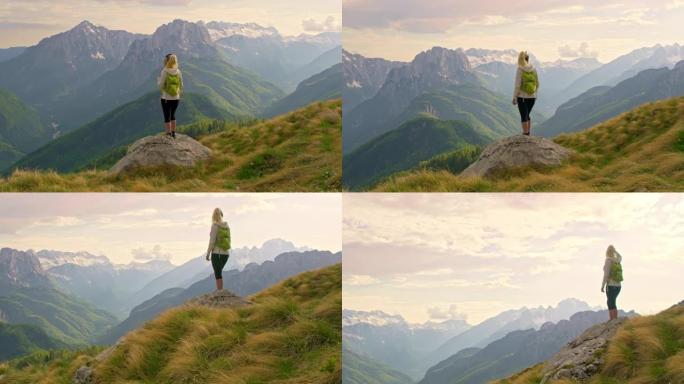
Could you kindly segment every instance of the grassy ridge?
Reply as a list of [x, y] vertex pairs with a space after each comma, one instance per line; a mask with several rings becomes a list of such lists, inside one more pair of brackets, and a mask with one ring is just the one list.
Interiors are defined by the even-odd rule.
[[[609, 343], [604, 355], [605, 361], [599, 374], [589, 380], [587, 384], [630, 384], [653, 383], [684, 383], [684, 306], [680, 305], [652, 316], [637, 317], [627, 320]], [[508, 378], [495, 382], [499, 384], [540, 384], [542, 377], [541, 373], [543, 365], [539, 364]], [[557, 380], [548, 384], [573, 384], [573, 382], [566, 380]]]
[[[106, 170], [91, 170], [68, 174], [61, 174], [51, 171], [34, 171], [16, 170], [8, 177], [0, 180], [0, 191], [131, 191], [135, 192], [154, 191], [329, 191], [341, 189], [341, 99], [314, 103], [305, 108], [271, 119], [244, 126], [228, 123], [203, 123], [185, 128], [191, 135], [199, 135], [199, 141], [213, 150], [212, 158], [189, 169], [150, 169], [117, 178], [108, 177]], [[115, 159], [110, 159], [104, 162], [109, 164]]]
[[93, 349], [77, 353], [55, 354], [54, 359], [20, 364], [14, 361], [0, 368], [0, 375], [5, 374], [0, 383], [69, 383], [76, 369], [87, 362], [93, 365], [97, 383], [198, 383], [203, 382], [239, 384], [278, 383], [341, 384], [341, 264], [324, 269], [305, 273], [289, 279], [252, 297], [254, 305], [235, 309], [222, 309], [197, 306], [185, 306], [170, 310], [128, 335], [120, 345], [98, 363], [92, 359], [98, 351]]
[[557, 137], [554, 142], [578, 152], [565, 166], [544, 171], [514, 170], [494, 180], [478, 178], [465, 179], [446, 171], [421, 170], [392, 177], [377, 187], [376, 191], [680, 191], [684, 190], [684, 96], [644, 105], [584, 131]]

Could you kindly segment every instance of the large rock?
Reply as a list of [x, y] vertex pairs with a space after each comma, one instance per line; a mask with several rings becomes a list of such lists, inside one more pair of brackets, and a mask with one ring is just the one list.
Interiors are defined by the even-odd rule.
[[127, 154], [110, 169], [110, 175], [117, 176], [135, 169], [149, 167], [169, 166], [184, 167], [192, 167], [199, 161], [208, 159], [211, 155], [211, 150], [190, 137], [186, 135], [177, 134], [175, 139], [165, 134], [150, 136], [138, 140], [129, 147]]
[[541, 137], [518, 135], [500, 140], [487, 146], [478, 159], [460, 174], [465, 177], [481, 177], [490, 178], [508, 169], [528, 167], [536, 169], [559, 166], [572, 155], [573, 151]]
[[186, 302], [186, 304], [193, 305], [202, 305], [212, 307], [238, 307], [252, 304], [253, 303], [227, 290], [219, 290], [197, 297]]
[[587, 330], [581, 335], [567, 345], [551, 359], [546, 362], [542, 370], [542, 379], [541, 384], [561, 379], [567, 379], [573, 381], [585, 381], [599, 372], [600, 368], [603, 364], [603, 353], [607, 346], [610, 339], [614, 336], [618, 329], [627, 319], [626, 317], [618, 317], [617, 319], [607, 322], [595, 325]]

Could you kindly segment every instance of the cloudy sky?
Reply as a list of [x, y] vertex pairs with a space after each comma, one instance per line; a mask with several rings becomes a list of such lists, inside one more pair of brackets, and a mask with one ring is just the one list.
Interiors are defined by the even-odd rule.
[[345, 49], [368, 56], [400, 60], [410, 60], [419, 52], [437, 45], [449, 47], [529, 50], [543, 61], [593, 56], [604, 62], [637, 48], [657, 44], [684, 43], [684, 0], [606, 0], [599, 2], [592, 0], [487, 0], [481, 1], [453, 0], [343, 0], [344, 38]]
[[21, 194], [4, 194], [0, 200], [0, 246], [18, 249], [48, 249], [66, 251], [86, 251], [98, 255], [104, 254], [115, 263], [129, 263], [135, 259], [166, 258], [177, 265], [206, 252], [213, 209], [220, 206], [230, 227], [234, 247], [259, 246], [268, 239], [279, 238], [291, 241], [297, 245], [336, 252], [341, 249], [341, 198], [339, 194], [274, 194], [270, 193], [240, 194], [107, 194], [103, 193], [83, 194]]
[[400, 314], [412, 322], [465, 317], [470, 323], [477, 323], [506, 309], [554, 305], [566, 298], [575, 297], [596, 306], [605, 306], [605, 295], [600, 292], [605, 249], [612, 243], [623, 256], [625, 282], [618, 303], [622, 308], [634, 309], [643, 314], [660, 311], [684, 299], [681, 294], [681, 277], [684, 273], [684, 197], [672, 194], [435, 194], [345, 194], [343, 227], [344, 273], [343, 306], [348, 309], [365, 310], [379, 309], [392, 314]]
[[306, 0], [302, 1], [286, 0], [27, 0], [3, 0], [0, 4], [0, 47], [31, 45], [37, 43], [40, 39], [69, 29], [84, 20], [113, 29], [122, 29], [138, 33], [152, 33], [160, 25], [178, 18], [193, 21], [200, 21], [255, 22], [265, 26], [274, 26], [284, 35], [296, 35], [304, 32], [313, 33], [331, 29], [339, 29], [341, 17], [341, 0]]

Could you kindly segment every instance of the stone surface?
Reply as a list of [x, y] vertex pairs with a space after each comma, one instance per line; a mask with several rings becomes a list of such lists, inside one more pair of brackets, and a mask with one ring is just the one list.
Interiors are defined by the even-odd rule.
[[573, 151], [563, 147], [549, 140], [540, 137], [517, 135], [500, 140], [487, 146], [478, 159], [460, 174], [465, 177], [481, 177], [490, 178], [502, 171], [509, 169], [528, 167], [537, 169], [558, 166], [570, 157]]
[[211, 150], [190, 137], [186, 135], [176, 134], [176, 139], [161, 133], [160, 135], [150, 136], [140, 139], [131, 145], [128, 150], [126, 155], [121, 159], [111, 168], [109, 172], [111, 176], [117, 176], [139, 168], [164, 166], [187, 167], [192, 167], [199, 161], [208, 159], [211, 155]]
[[253, 303], [227, 290], [220, 290], [197, 297], [186, 302], [186, 304], [193, 305], [202, 305], [212, 307], [238, 307], [252, 304]]
[[93, 375], [92, 368], [88, 366], [81, 366], [76, 372], [72, 380], [72, 384], [93, 384]]
[[588, 329], [577, 338], [568, 344], [551, 359], [546, 362], [542, 370], [542, 379], [541, 384], [544, 384], [550, 381], [562, 379], [567, 379], [575, 381], [584, 381], [598, 373], [603, 363], [603, 355], [610, 339], [614, 336], [618, 329], [627, 319], [626, 317], [620, 317], [614, 320], [596, 325]]

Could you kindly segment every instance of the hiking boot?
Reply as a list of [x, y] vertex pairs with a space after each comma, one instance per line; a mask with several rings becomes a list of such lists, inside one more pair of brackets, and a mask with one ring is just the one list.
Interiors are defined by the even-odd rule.
[[175, 131], [173, 131], [172, 130], [171, 135], [174, 139], [176, 138], [176, 134]]

